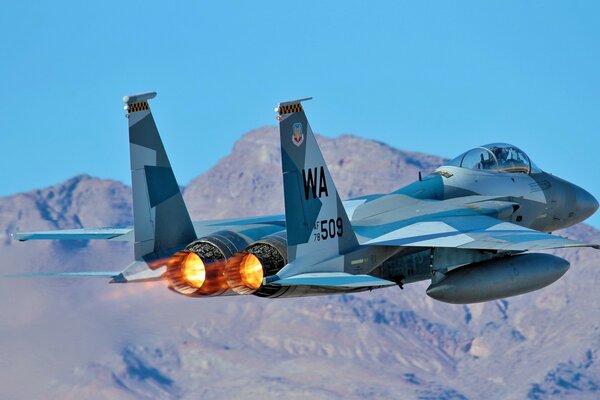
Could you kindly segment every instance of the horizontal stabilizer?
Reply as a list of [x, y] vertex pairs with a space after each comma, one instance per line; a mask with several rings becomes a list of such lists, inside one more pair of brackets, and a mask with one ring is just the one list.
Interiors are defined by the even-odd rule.
[[130, 264], [122, 271], [108, 272], [97, 272], [93, 271], [81, 272], [60, 272], [38, 273], [32, 273], [5, 275], [8, 278], [111, 278], [110, 283], [148, 282], [159, 281], [166, 271], [166, 266], [167, 260], [161, 259], [153, 261], [149, 264], [143, 261], [135, 261]]
[[397, 285], [396, 283], [368, 275], [354, 275], [346, 273], [309, 273], [296, 275], [291, 277], [270, 282], [270, 284], [288, 286], [318, 286], [327, 287], [350, 288], [381, 287]]
[[117, 271], [118, 272], [65, 272], [43, 273], [21, 274], [9, 275], [5, 275], [5, 277], [10, 278], [88, 278], [92, 277], [103, 278], [113, 278], [121, 273]]
[[10, 236], [15, 240], [21, 241], [36, 240], [81, 240], [104, 239], [119, 241], [133, 241], [133, 230], [130, 226], [129, 228], [101, 228], [79, 229], [58, 230], [52, 231], [24, 232], [14, 233]]

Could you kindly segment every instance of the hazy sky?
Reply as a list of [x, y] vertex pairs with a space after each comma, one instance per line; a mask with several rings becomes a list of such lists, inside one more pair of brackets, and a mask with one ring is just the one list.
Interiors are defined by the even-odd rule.
[[[14, 1], [0, 5], [0, 196], [58, 183], [80, 172], [130, 182], [127, 131], [121, 99], [126, 94], [154, 90], [160, 94], [151, 104], [178, 179], [184, 185], [228, 154], [236, 139], [252, 128], [275, 123], [273, 108], [278, 101], [314, 95], [315, 99], [305, 106], [314, 130], [328, 136], [350, 133], [382, 141], [396, 147], [452, 157], [473, 146], [498, 141], [513, 143], [525, 150], [541, 168], [581, 185], [600, 198], [598, 158], [600, 115], [600, 2], [505, 1], [501, 2], [300, 1], [180, 2], [119, 1], [86, 2]], [[600, 215], [590, 221], [600, 228]]]

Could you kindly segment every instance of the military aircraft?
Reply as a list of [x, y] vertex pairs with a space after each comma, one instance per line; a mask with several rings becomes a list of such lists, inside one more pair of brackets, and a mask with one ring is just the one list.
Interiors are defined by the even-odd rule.
[[42, 239], [100, 239], [133, 241], [135, 260], [121, 272], [77, 272], [52, 274], [62, 276], [93, 276], [109, 278], [113, 284], [165, 280], [172, 291], [187, 296], [253, 295], [271, 298], [356, 292], [431, 280], [426, 294], [437, 300], [457, 304], [487, 301], [537, 290], [558, 280], [570, 268], [567, 261], [554, 255], [529, 252], [564, 247], [598, 246], [548, 234], [584, 220], [598, 209], [598, 201], [584, 189], [541, 170], [518, 147], [501, 143], [486, 145], [468, 151], [414, 182], [389, 194], [376, 194], [342, 201], [324, 160], [303, 108], [304, 99], [282, 102], [275, 109], [279, 123], [285, 207], [285, 214], [265, 217], [192, 222], [160, 137], [148, 103], [157, 94], [153, 92], [125, 97], [130, 143], [134, 226], [125, 228], [80, 229], [12, 234], [19, 241]]

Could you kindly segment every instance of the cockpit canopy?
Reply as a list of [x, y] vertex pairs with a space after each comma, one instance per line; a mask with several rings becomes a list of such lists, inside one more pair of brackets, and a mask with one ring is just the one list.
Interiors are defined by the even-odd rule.
[[515, 146], [504, 143], [494, 143], [474, 148], [464, 153], [447, 163], [446, 165], [460, 167], [475, 170], [485, 170], [490, 172], [513, 173], [539, 173], [541, 171], [529, 158], [524, 152]]

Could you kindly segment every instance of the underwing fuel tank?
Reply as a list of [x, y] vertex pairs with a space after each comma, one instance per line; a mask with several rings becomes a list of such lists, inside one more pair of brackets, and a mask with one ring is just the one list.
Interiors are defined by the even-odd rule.
[[540, 289], [553, 283], [566, 273], [570, 266], [569, 262], [559, 257], [548, 254], [539, 254], [534, 253], [511, 256], [469, 265], [448, 272], [442, 280], [429, 286], [426, 292], [429, 296], [437, 300], [449, 303], [461, 304], [484, 302], [517, 295]]

